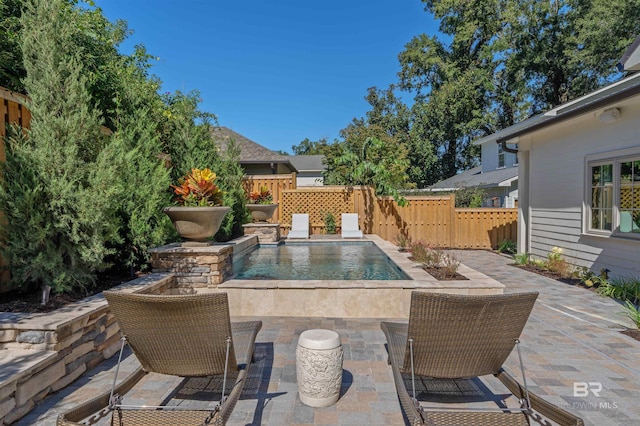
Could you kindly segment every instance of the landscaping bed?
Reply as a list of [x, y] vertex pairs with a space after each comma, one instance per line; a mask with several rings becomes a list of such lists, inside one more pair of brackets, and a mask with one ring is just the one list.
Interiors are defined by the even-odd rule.
[[49, 302], [45, 305], [41, 305], [42, 297], [41, 289], [25, 292], [16, 289], [5, 293], [1, 293], [0, 312], [23, 313], [45, 313], [54, 311], [65, 306], [101, 292], [144, 275], [140, 273], [133, 275], [112, 273], [110, 274], [103, 274], [98, 276], [95, 284], [71, 293], [57, 294], [50, 294]]

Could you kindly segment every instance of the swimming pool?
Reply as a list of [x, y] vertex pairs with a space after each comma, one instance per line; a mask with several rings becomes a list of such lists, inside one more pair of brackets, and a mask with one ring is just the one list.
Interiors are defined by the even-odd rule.
[[381, 249], [371, 242], [319, 242], [317, 243], [300, 243], [284, 244], [276, 246], [261, 246], [233, 260], [234, 279], [255, 280], [411, 280]]

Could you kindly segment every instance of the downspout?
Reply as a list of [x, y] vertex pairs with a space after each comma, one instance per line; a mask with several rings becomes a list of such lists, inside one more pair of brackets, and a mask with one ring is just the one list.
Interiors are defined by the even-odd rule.
[[507, 147], [507, 140], [497, 140], [496, 142], [500, 145], [503, 151], [515, 154], [517, 155], [518, 151], [517, 149]]

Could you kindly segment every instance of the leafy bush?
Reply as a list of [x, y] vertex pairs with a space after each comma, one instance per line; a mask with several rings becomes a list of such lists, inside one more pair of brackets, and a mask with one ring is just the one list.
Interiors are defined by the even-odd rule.
[[430, 247], [421, 241], [410, 243], [410, 248], [412, 255], [412, 260], [418, 263], [422, 264], [422, 266], [429, 269], [438, 268], [443, 269], [445, 273], [449, 271], [451, 272], [447, 275], [454, 275], [459, 265], [459, 262], [453, 253], [445, 253], [440, 247]]
[[325, 230], [327, 234], [332, 234], [330, 235], [336, 234], [336, 222], [335, 217], [332, 212], [328, 211], [323, 213], [323, 218], [325, 225]]
[[242, 225], [250, 220], [250, 214], [246, 208], [246, 195], [243, 187], [244, 171], [239, 163], [240, 150], [235, 141], [229, 141], [224, 156], [220, 160], [217, 167], [220, 173], [219, 179], [221, 188], [224, 194], [223, 199], [223, 205], [230, 207], [231, 209], [225, 216], [221, 226], [214, 238], [217, 241], [227, 241], [242, 235], [243, 231]]
[[615, 298], [624, 301], [628, 301], [637, 305], [640, 301], [640, 279], [629, 277], [616, 277], [602, 284], [598, 288], [598, 293], [604, 296]]
[[562, 256], [562, 248], [554, 247], [547, 257], [547, 260], [543, 263], [543, 267], [549, 270], [558, 274], [563, 278], [568, 278], [574, 275], [573, 266], [568, 263]]
[[529, 253], [515, 253], [514, 256], [515, 263], [518, 265], [526, 265], [530, 263], [530, 257]]
[[411, 239], [407, 234], [406, 232], [400, 232], [396, 237], [395, 241], [399, 249], [402, 250], [407, 249], [411, 244]]
[[409, 246], [411, 252], [412, 260], [418, 263], [422, 264], [428, 261], [430, 249], [424, 242], [420, 241], [412, 241]]
[[508, 240], [504, 240], [499, 244], [498, 248], [498, 252], [512, 255], [516, 253], [517, 249], [516, 244], [516, 242], [506, 239]]
[[24, 84], [31, 98], [28, 106], [32, 115], [31, 128], [27, 136], [16, 131], [6, 140], [7, 160], [3, 167], [3, 177], [0, 192], [0, 207], [9, 226], [3, 226], [4, 254], [9, 262], [14, 283], [23, 289], [50, 286], [54, 293], [89, 286], [95, 279], [96, 273], [109, 267], [106, 258], [114, 252], [113, 245], [119, 241], [119, 222], [116, 212], [116, 196], [117, 168], [113, 163], [108, 139], [100, 132], [102, 120], [88, 89], [87, 71], [79, 60], [74, 36], [76, 15], [63, 0], [27, 2], [22, 17], [22, 48], [25, 53], [24, 63], [27, 74]]
[[597, 275], [590, 270], [589, 268], [585, 267], [579, 267], [574, 271], [574, 275], [581, 281], [581, 283], [587, 287], [593, 287], [597, 288], [603, 285], [605, 286], [609, 284], [607, 274], [607, 270], [601, 271], [600, 275]]
[[624, 308], [625, 308], [625, 315], [629, 318], [635, 323], [636, 327], [640, 328], [640, 309], [630, 301], [626, 300]]
[[455, 192], [455, 207], [462, 208], [478, 208], [482, 207], [483, 200], [486, 196], [486, 191], [480, 188], [476, 187], [466, 187], [460, 189]]

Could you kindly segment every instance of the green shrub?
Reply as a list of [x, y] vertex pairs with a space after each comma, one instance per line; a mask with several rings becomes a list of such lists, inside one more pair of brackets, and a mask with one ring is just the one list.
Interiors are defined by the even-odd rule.
[[514, 241], [506, 239], [501, 242], [498, 246], [498, 251], [501, 253], [509, 254], [511, 255], [515, 254], [517, 250], [516, 243]]
[[515, 263], [518, 265], [526, 265], [530, 263], [530, 257], [529, 253], [515, 253], [514, 256]]
[[483, 200], [486, 198], [486, 191], [480, 188], [476, 187], [466, 187], [460, 189], [455, 192], [455, 207], [462, 208], [478, 208], [482, 207]]
[[22, 17], [22, 50], [30, 54], [23, 56], [27, 76], [24, 83], [31, 99], [27, 106], [32, 114], [31, 128], [27, 136], [14, 132], [6, 141], [7, 160], [4, 165], [0, 194], [0, 207], [4, 212], [7, 226], [3, 226], [4, 254], [9, 262], [14, 283], [23, 289], [48, 286], [56, 293], [90, 285], [98, 272], [107, 268], [106, 258], [114, 252], [113, 245], [119, 241], [119, 222], [116, 212], [116, 195], [117, 169], [106, 146], [110, 143], [101, 132], [102, 119], [88, 90], [87, 72], [77, 55], [79, 49], [75, 35], [77, 17], [64, 0], [27, 2]]
[[396, 235], [395, 241], [397, 245], [400, 250], [404, 250], [410, 247], [411, 245], [411, 239], [407, 234], [406, 232], [401, 232]]
[[622, 276], [611, 279], [606, 285], [601, 285], [598, 289], [598, 293], [604, 296], [612, 297], [624, 301], [629, 301], [635, 304], [640, 303], [640, 279]]
[[640, 328], [640, 309], [630, 301], [626, 300], [624, 308], [625, 308], [625, 315], [633, 321], [637, 328]]
[[336, 234], [336, 222], [334, 214], [330, 211], [327, 211], [323, 213], [323, 220], [325, 224], [325, 230], [326, 234], [330, 234], [331, 235]]

